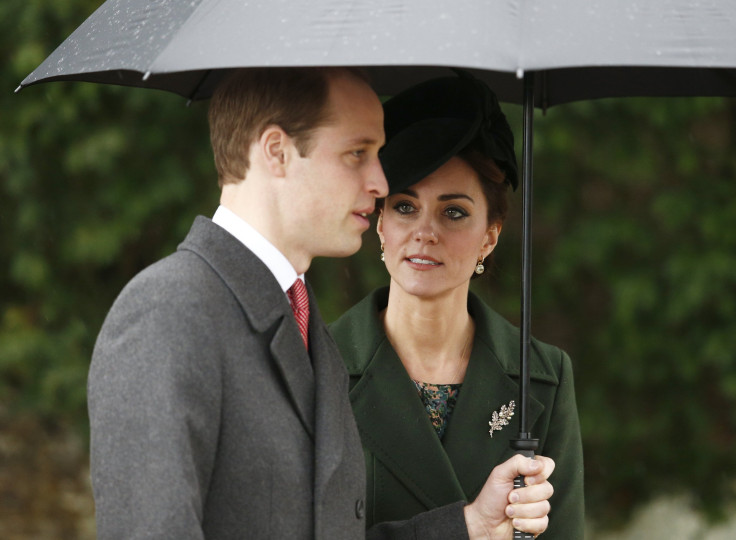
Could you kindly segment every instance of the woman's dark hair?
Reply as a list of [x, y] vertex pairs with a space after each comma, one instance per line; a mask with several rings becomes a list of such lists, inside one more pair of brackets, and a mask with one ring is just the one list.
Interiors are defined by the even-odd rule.
[[[493, 159], [485, 156], [475, 149], [468, 147], [460, 152], [458, 156], [469, 164], [474, 171], [478, 174], [482, 189], [488, 205], [487, 219], [489, 224], [496, 222], [504, 223], [508, 213], [508, 189], [509, 185], [506, 179], [506, 175], [499, 167]], [[493, 261], [493, 251], [486, 259], [484, 265], [489, 268]], [[472, 274], [471, 279], [475, 279], [487, 274]]]
[[481, 184], [488, 206], [488, 223], [500, 222], [504, 222], [508, 213], [508, 200], [507, 196], [509, 184], [506, 180], [506, 176], [493, 159], [486, 157], [477, 150], [469, 147], [458, 153], [458, 157], [462, 158], [467, 163], [475, 170], [479, 177]]

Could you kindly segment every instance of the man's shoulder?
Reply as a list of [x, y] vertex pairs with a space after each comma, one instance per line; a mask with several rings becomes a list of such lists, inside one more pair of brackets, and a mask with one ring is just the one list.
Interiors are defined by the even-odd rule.
[[[194, 307], [201, 311], [208, 304], [223, 298], [224, 285], [205, 262], [194, 253], [177, 251], [150, 265], [134, 276], [122, 289], [109, 310], [107, 319], [114, 320], [118, 318], [155, 311], [162, 313], [182, 313]], [[207, 299], [206, 304], [201, 301]]]
[[134, 276], [125, 289], [136, 291], [141, 289], [145, 290], [152, 287], [157, 289], [178, 288], [180, 293], [190, 293], [200, 290], [205, 290], [214, 284], [225, 285], [234, 273], [239, 277], [247, 275], [249, 282], [258, 279], [261, 274], [267, 275], [267, 267], [258, 264], [258, 259], [234, 237], [222, 228], [203, 216], [197, 216], [189, 232], [174, 252], [153, 263]]
[[131, 279], [120, 292], [111, 310], [130, 305], [158, 305], [162, 307], [183, 302], [189, 302], [204, 298], [215, 299], [228, 287], [213, 266], [217, 249], [215, 245], [219, 227], [206, 218], [200, 216], [195, 220], [189, 233], [175, 251], [144, 268]]

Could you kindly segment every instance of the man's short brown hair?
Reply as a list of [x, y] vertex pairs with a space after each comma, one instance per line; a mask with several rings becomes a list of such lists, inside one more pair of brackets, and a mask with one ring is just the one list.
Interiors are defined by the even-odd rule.
[[278, 125], [293, 139], [301, 156], [309, 155], [312, 132], [329, 122], [328, 98], [330, 77], [343, 73], [350, 73], [367, 82], [367, 76], [360, 69], [334, 67], [308, 68], [252, 68], [238, 69], [227, 76], [218, 86], [210, 102], [209, 111], [210, 137], [220, 186], [229, 183], [236, 183], [245, 177], [249, 165], [249, 152], [251, 144], [271, 125]]

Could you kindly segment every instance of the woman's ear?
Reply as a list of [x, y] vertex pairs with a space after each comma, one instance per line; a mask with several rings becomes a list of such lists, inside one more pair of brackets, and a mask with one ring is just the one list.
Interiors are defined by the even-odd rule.
[[481, 251], [483, 258], [485, 258], [494, 250], [497, 245], [502, 228], [502, 222], [495, 222], [490, 225], [487, 230], [484, 238], [484, 242]]
[[383, 217], [383, 209], [381, 209], [380, 208], [376, 226], [376, 230], [380, 240], [382, 246], [384, 244], [383, 227], [382, 219]]

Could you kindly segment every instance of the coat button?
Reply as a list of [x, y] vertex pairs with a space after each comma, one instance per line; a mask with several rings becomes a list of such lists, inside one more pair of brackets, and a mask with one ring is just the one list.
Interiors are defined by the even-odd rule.
[[355, 508], [355, 513], [357, 518], [362, 520], [365, 516], [365, 504], [363, 499], [359, 499], [356, 501]]

